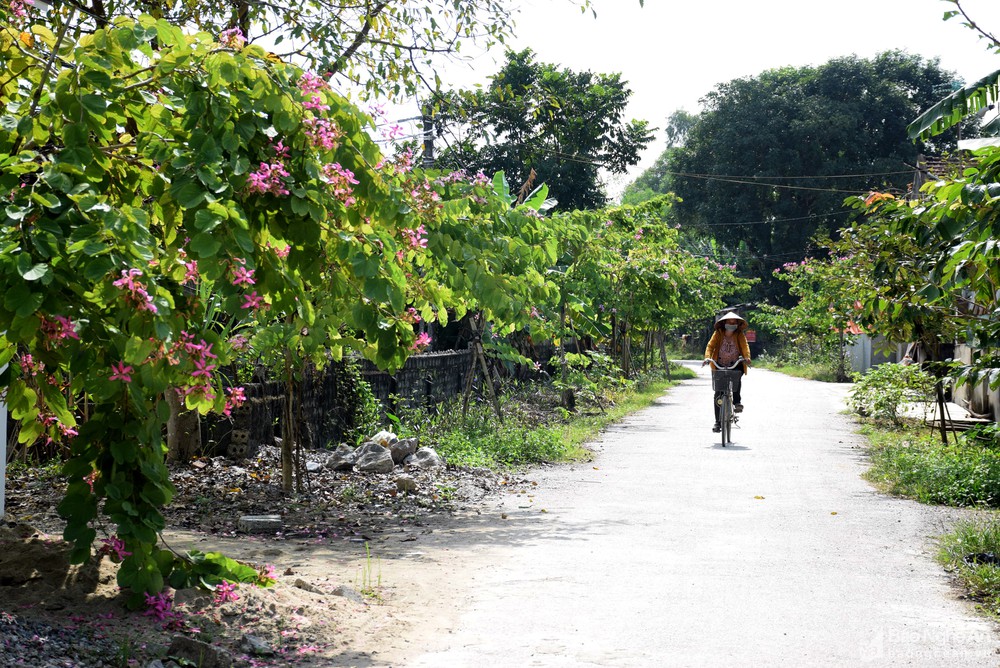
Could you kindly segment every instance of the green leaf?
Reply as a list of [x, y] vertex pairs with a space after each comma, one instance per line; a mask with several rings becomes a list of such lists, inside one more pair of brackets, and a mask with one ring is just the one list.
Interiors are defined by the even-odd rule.
[[204, 201], [206, 194], [205, 189], [198, 182], [189, 179], [176, 182], [170, 187], [170, 194], [183, 209], [192, 209], [196, 208]]
[[209, 232], [213, 230], [225, 220], [217, 214], [209, 209], [200, 209], [195, 216], [194, 222], [195, 228], [202, 232]]
[[201, 258], [208, 258], [215, 257], [222, 245], [221, 241], [214, 238], [210, 233], [203, 232], [195, 235], [191, 240], [188, 247], [192, 251]]
[[926, 140], [945, 131], [968, 117], [997, 104], [1000, 91], [1000, 69], [952, 93], [928, 109], [914, 120], [907, 128], [908, 138], [915, 140]]
[[86, 94], [81, 97], [81, 102], [84, 108], [90, 113], [95, 116], [103, 118], [108, 106], [108, 102], [107, 99], [100, 95], [92, 94]]

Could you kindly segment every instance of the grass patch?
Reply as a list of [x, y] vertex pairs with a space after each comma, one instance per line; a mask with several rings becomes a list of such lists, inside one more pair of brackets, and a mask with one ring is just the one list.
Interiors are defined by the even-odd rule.
[[671, 387], [684, 380], [696, 377], [696, 373], [687, 367], [671, 366], [671, 381], [661, 375], [647, 378], [637, 383], [635, 387], [622, 394], [614, 404], [601, 413], [593, 414], [579, 414], [572, 417], [562, 428], [562, 438], [569, 448], [569, 454], [574, 458], [583, 458], [588, 454], [581, 445], [593, 440], [603, 429], [619, 421], [626, 416], [650, 406]]
[[463, 417], [461, 400], [440, 406], [434, 415], [420, 409], [402, 411], [394, 427], [400, 437], [418, 436], [422, 445], [433, 447], [452, 465], [469, 467], [512, 468], [544, 462], [573, 461], [589, 455], [581, 446], [591, 440], [604, 428], [627, 415], [650, 405], [670, 387], [685, 379], [696, 376], [694, 372], [681, 366], [672, 366], [670, 382], [661, 371], [633, 381], [614, 380], [593, 394], [594, 401], [578, 398], [576, 412], [569, 412], [559, 406], [559, 393], [552, 387], [540, 388], [534, 386], [507, 394], [502, 401], [503, 421], [499, 419], [489, 401], [470, 404], [467, 416]]
[[951, 440], [948, 445], [942, 444], [939, 437], [928, 430], [910, 425], [889, 429], [868, 425], [861, 431], [869, 440], [872, 466], [866, 477], [888, 492], [913, 498], [925, 503], [961, 506], [1000, 507], [1000, 450], [974, 439], [962, 438], [957, 445]]
[[796, 364], [779, 362], [762, 358], [758, 358], [754, 363], [755, 366], [791, 376], [812, 380], [827, 382], [837, 382], [836, 377], [836, 373], [827, 365], [816, 363], [800, 363]]
[[938, 559], [946, 569], [957, 576], [972, 598], [976, 600], [984, 611], [994, 617], [1000, 617], [1000, 523], [995, 517], [973, 520], [965, 520], [956, 525], [954, 531], [942, 538]]
[[[872, 467], [865, 476], [887, 492], [914, 498], [925, 503], [991, 508], [1000, 507], [1000, 432], [994, 423], [960, 435], [957, 445], [952, 439], [946, 446], [937, 434], [911, 421], [905, 421], [901, 426], [890, 428], [872, 422], [864, 426], [862, 432], [868, 439]], [[984, 612], [1000, 619], [1000, 520], [995, 513], [984, 511], [980, 517], [959, 522], [950, 533], [940, 537], [939, 562], [958, 578], [970, 597], [979, 603]]]

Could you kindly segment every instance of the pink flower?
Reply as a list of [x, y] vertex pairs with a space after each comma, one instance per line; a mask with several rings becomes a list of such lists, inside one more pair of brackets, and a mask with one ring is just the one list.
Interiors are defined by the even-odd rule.
[[196, 359], [194, 362], [195, 370], [191, 374], [192, 378], [204, 377], [206, 379], [211, 379], [211, 372], [217, 367], [211, 363], [210, 365], [206, 359]]
[[125, 550], [125, 544], [119, 537], [115, 536], [109, 538], [101, 539], [100, 542], [104, 544], [97, 553], [100, 555], [111, 555], [113, 559], [118, 562], [122, 561], [125, 557], [130, 556], [132, 553]]
[[343, 167], [338, 163], [324, 164], [323, 171], [333, 191], [334, 196], [342, 202], [346, 207], [350, 207], [356, 202], [356, 198], [352, 196], [353, 190], [352, 186], [359, 183], [352, 171]]
[[344, 132], [329, 120], [321, 118], [308, 118], [304, 120], [305, 132], [312, 146], [326, 150], [334, 150], [339, 144], [340, 139], [344, 137]]
[[141, 310], [147, 310], [154, 314], [158, 312], [151, 297], [144, 286], [136, 280], [143, 275], [141, 270], [133, 268], [128, 270], [122, 270], [121, 274], [121, 278], [113, 282], [113, 285], [120, 288], [127, 293], [126, 300], [135, 304]]
[[244, 302], [241, 307], [244, 309], [260, 309], [264, 302], [263, 297], [259, 295], [255, 290], [249, 295], [244, 295]]
[[247, 177], [247, 190], [253, 194], [263, 194], [268, 193], [278, 196], [289, 195], [284, 179], [291, 176], [280, 161], [271, 164], [262, 162], [258, 168]]
[[226, 388], [227, 396], [223, 414], [228, 417], [233, 409], [240, 407], [246, 400], [245, 389], [241, 387]]
[[144, 612], [144, 616], [152, 616], [161, 621], [169, 620], [176, 617], [176, 613], [172, 612], [172, 601], [169, 594], [163, 592], [153, 595], [145, 593], [145, 601], [148, 609]]
[[429, 345], [432, 341], [431, 337], [425, 332], [421, 332], [416, 338], [414, 342], [411, 347], [411, 350], [417, 351], [421, 350]]
[[403, 228], [401, 231], [404, 237], [404, 241], [406, 241], [410, 247], [415, 249], [420, 248], [427, 248], [428, 243], [426, 236], [425, 226], [421, 225], [414, 229]]
[[232, 270], [233, 276], [232, 285], [254, 285], [255, 281], [253, 277], [255, 270], [251, 269], [247, 269], [243, 266], [237, 266]]
[[[27, 7], [33, 5], [33, 0], [10, 0], [9, 5], [10, 10], [14, 17], [23, 19], [27, 17]], [[23, 183], [21, 187], [25, 187]]]
[[317, 111], [328, 111], [331, 107], [323, 102], [323, 98], [317, 94], [313, 94], [308, 97], [302, 104], [305, 109]]
[[55, 315], [50, 319], [43, 316], [41, 320], [41, 330], [51, 344], [56, 344], [68, 338], [71, 339], [80, 340], [80, 336], [76, 333], [74, 323], [65, 316]]
[[242, 49], [246, 42], [245, 37], [239, 27], [234, 27], [221, 32], [219, 36], [219, 42], [228, 47], [235, 50]]
[[317, 93], [321, 91], [329, 89], [329, 83], [312, 72], [304, 72], [300, 78], [298, 84], [300, 91], [304, 94], [308, 94]]
[[112, 367], [113, 374], [108, 379], [112, 381], [121, 380], [129, 384], [132, 380], [130, 375], [133, 371], [133, 367], [125, 365], [124, 361], [120, 361], [117, 366], [113, 364]]
[[286, 245], [282, 248], [275, 248], [274, 251], [277, 257], [282, 258], [282, 259], [287, 258], [290, 250], [290, 245]]
[[193, 260], [188, 262], [184, 263], [185, 270], [185, 276], [183, 280], [183, 283], [196, 282], [199, 276], [197, 262]]
[[88, 484], [88, 485], [92, 494], [94, 491], [94, 485], [96, 481], [100, 474], [98, 470], [94, 470], [82, 479]]
[[228, 601], [236, 601], [240, 598], [236, 591], [236, 585], [224, 580], [215, 588], [215, 603], [218, 604], [224, 603]]
[[247, 349], [249, 345], [249, 339], [244, 335], [238, 334], [233, 336], [229, 339], [229, 343], [234, 350], [238, 351], [242, 351]]

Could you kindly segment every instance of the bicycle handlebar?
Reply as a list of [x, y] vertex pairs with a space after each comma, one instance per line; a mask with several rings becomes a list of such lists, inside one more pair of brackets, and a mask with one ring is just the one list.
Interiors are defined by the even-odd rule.
[[704, 360], [703, 364], [712, 364], [716, 369], [725, 370], [732, 370], [736, 368], [740, 363], [748, 361], [741, 356], [734, 362], [734, 364], [728, 367], [723, 367], [718, 364], [714, 359], [708, 358]]

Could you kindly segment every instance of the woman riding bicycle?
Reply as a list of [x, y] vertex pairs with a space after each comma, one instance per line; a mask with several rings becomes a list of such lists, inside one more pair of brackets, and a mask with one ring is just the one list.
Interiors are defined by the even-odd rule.
[[[706, 347], [703, 364], [709, 364], [708, 360], [714, 360], [719, 367], [731, 367], [742, 357], [741, 365], [744, 376], [750, 367], [750, 354], [748, 342], [744, 333], [747, 327], [747, 322], [735, 312], [729, 311], [720, 315], [716, 322], [713, 334]], [[733, 399], [735, 412], [742, 412], [741, 383], [738, 378], [733, 384]], [[719, 408], [719, 400], [723, 392], [716, 392], [713, 401], [715, 416], [714, 432], [721, 431]], [[716, 368], [714, 364], [711, 372], [715, 373]]]

